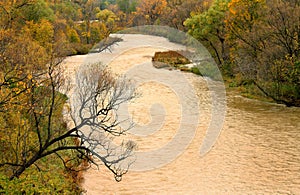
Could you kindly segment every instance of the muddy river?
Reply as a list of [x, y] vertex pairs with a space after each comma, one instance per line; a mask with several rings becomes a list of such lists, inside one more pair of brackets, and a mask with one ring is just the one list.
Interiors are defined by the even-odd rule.
[[[218, 83], [190, 73], [185, 73], [174, 70], [156, 69], [151, 65], [151, 58], [156, 51], [164, 51], [171, 48], [178, 49], [185, 49], [180, 46], [158, 37], [139, 35], [129, 35], [122, 38], [125, 40], [117, 45], [112, 53], [106, 52], [102, 54], [92, 54], [88, 56], [75, 56], [67, 59], [69, 75], [83, 62], [91, 62], [99, 60], [108, 64], [112, 71], [118, 74], [125, 74], [129, 72], [133, 80], [140, 80], [137, 89], [141, 95], [128, 105], [128, 112], [142, 133], [144, 127], [149, 130], [153, 126], [156, 130], [144, 135], [128, 133], [123, 139], [131, 139], [138, 144], [138, 152], [147, 154], [146, 152], [161, 148], [173, 140], [182, 122], [187, 122], [195, 131], [185, 148], [170, 148], [170, 153], [176, 153], [180, 150], [177, 156], [160, 166], [155, 165], [150, 168], [144, 169], [138, 168], [130, 170], [123, 178], [121, 182], [116, 182], [112, 174], [105, 167], [100, 165], [99, 169], [92, 168], [85, 172], [83, 186], [87, 194], [300, 194], [300, 108], [288, 108], [284, 106], [244, 98], [234, 92], [226, 92], [226, 111], [220, 134], [211, 150], [202, 157], [199, 152], [209, 125], [212, 119], [212, 97], [208, 85], [209, 81], [213, 85]], [[192, 87], [197, 102], [191, 101], [187, 98], [183, 99], [177, 94], [186, 94], [187, 86], [182, 83], [173, 88], [172, 84], [180, 82], [179, 75], [184, 76], [184, 81]], [[182, 120], [183, 103], [189, 108], [186, 118]], [[153, 162], [154, 163], [167, 156], [160, 156], [161, 152]], [[165, 76], [166, 83], [159, 79]], [[166, 72], [165, 75], [161, 75], [157, 71]], [[196, 109], [198, 114], [192, 115]], [[156, 119], [161, 124], [155, 124]], [[155, 107], [156, 103], [161, 106]], [[178, 145], [182, 144], [179, 140]], [[143, 162], [148, 166], [147, 162]]]

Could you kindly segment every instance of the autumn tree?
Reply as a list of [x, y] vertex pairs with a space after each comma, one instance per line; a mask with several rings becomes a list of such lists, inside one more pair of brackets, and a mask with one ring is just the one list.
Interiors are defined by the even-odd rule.
[[11, 28], [13, 24], [18, 24], [14, 22], [17, 20], [25, 21], [23, 19], [23, 9], [28, 7], [36, 2], [36, 0], [32, 0], [16, 1], [12, 1], [4, 0], [0, 2], [0, 16], [1, 27], [2, 29], [6, 29]]
[[228, 1], [226, 0], [215, 0], [206, 12], [192, 14], [191, 18], [189, 18], [183, 23], [188, 29], [188, 33], [197, 39], [207, 47], [211, 52], [217, 61], [219, 65], [223, 65], [228, 59], [229, 51], [228, 46], [226, 39], [225, 17], [228, 10], [228, 5], [227, 7]]
[[231, 51], [231, 55], [244, 77], [254, 83], [261, 92], [275, 101], [279, 103], [283, 103], [289, 106], [294, 105], [299, 105], [299, 35], [300, 24], [299, 17], [299, 4], [292, 1], [252, 1], [234, 0], [229, 5], [229, 14], [227, 20], [227, 25], [230, 38], [235, 40], [235, 46]]
[[[39, 160], [45, 158], [50, 155], [55, 155], [62, 160], [66, 165], [71, 160], [65, 161], [60, 152], [66, 150], [71, 150], [76, 151], [78, 155], [75, 160], [81, 158], [96, 163], [95, 159], [101, 160], [105, 166], [113, 172], [118, 181], [127, 170], [120, 166], [120, 162], [122, 162], [129, 157], [134, 146], [134, 144], [130, 142], [125, 143], [118, 147], [112, 147], [107, 136], [111, 135], [115, 136], [123, 134], [127, 130], [119, 127], [118, 117], [114, 111], [122, 103], [129, 100], [133, 97], [133, 89], [123, 80], [117, 80], [111, 76], [111, 74], [100, 66], [92, 67], [89, 72], [85, 71], [80, 73], [77, 77], [77, 90], [78, 94], [72, 97], [72, 102], [70, 110], [70, 115], [74, 122], [74, 127], [68, 129], [63, 118], [60, 114], [67, 98], [61, 93], [64, 89], [62, 85], [64, 83], [61, 70], [57, 69], [58, 62], [49, 64], [44, 74], [37, 72], [38, 76], [27, 76], [28, 82], [24, 79], [12, 87], [13, 94], [20, 93], [14, 101], [2, 107], [5, 112], [1, 112], [3, 119], [1, 126], [1, 132], [8, 136], [2, 136], [0, 142], [5, 150], [1, 157], [0, 168], [12, 179], [19, 176], [28, 168], [33, 165], [39, 167]], [[21, 106], [15, 103], [15, 102], [22, 102]], [[77, 143], [71, 139], [78, 139]]]
[[138, 0], [117, 0], [117, 4], [120, 10], [124, 13], [129, 14], [135, 11], [136, 11], [137, 1]]
[[84, 22], [84, 28], [85, 28], [83, 33], [82, 34], [83, 37], [85, 37], [86, 43], [86, 44], [90, 44], [91, 28], [91, 23], [95, 18], [95, 10], [98, 6], [99, 8], [99, 2], [98, 2], [95, 0], [76, 0], [75, 3], [76, 3], [81, 7], [82, 19]]
[[117, 0], [115, 5], [112, 5], [108, 6], [108, 9], [115, 13], [117, 16], [119, 20], [118, 19], [117, 24], [120, 29], [125, 27], [129, 27], [132, 26], [136, 11], [137, 3], [139, 1], [135, 0]]
[[78, 3], [75, 2], [77, 1], [52, 1], [54, 2], [49, 2], [49, 6], [53, 11], [57, 18], [63, 19], [67, 21], [69, 23], [73, 23], [82, 19], [82, 9]]
[[159, 18], [163, 13], [167, 5], [167, 1], [165, 0], [139, 0], [138, 3], [136, 10], [135, 26], [136, 25], [144, 25], [142, 24], [152, 25], [156, 23], [159, 23]]
[[34, 21], [36, 22], [43, 18], [44, 19], [50, 20], [53, 21], [54, 19], [54, 11], [50, 8], [48, 3], [43, 0], [37, 0], [33, 3], [23, 8], [22, 13], [23, 11], [23, 16], [25, 21]]
[[211, 2], [209, 1], [204, 1], [192, 0], [188, 1], [178, 0], [169, 0], [167, 6], [164, 11], [162, 16], [160, 17], [161, 23], [161, 24], [169, 26], [175, 28], [179, 30], [185, 31], [186, 29], [184, 25], [184, 21], [191, 16], [191, 14], [197, 13], [201, 13], [207, 10]]
[[117, 21], [120, 19], [111, 11], [106, 9], [104, 10], [98, 10], [96, 14], [96, 18], [98, 19], [98, 23], [97, 23], [100, 29], [101, 35], [101, 37], [99, 41], [98, 42], [103, 39], [106, 38], [113, 32], [117, 29], [117, 25], [116, 27]]
[[[1, 20], [1, 26], [7, 27], [0, 30], [0, 148], [1, 152], [0, 161], [0, 175], [4, 174], [12, 180], [19, 177], [29, 168], [35, 166], [39, 171], [42, 162], [53, 156], [61, 160], [68, 170], [73, 161], [84, 159], [89, 162], [98, 163], [97, 159], [113, 172], [118, 181], [128, 168], [120, 165], [126, 159], [131, 156], [134, 145], [131, 141], [117, 146], [112, 145], [108, 137], [121, 135], [128, 129], [119, 127], [120, 122], [115, 111], [120, 105], [134, 97], [134, 89], [125, 79], [114, 77], [103, 65], [83, 66], [91, 68], [79, 70], [75, 84], [76, 92], [72, 97], [66, 97], [69, 91], [62, 65], [66, 54], [64, 46], [66, 40], [60, 26], [55, 23], [43, 18], [38, 21], [23, 21], [21, 15], [12, 18], [6, 13], [13, 8], [5, 7], [4, 16], [9, 17]], [[64, 151], [72, 151], [72, 158], [66, 158]], [[27, 5], [22, 6], [11, 5], [16, 9], [24, 9]], [[73, 126], [67, 125], [68, 118], [73, 120]], [[13, 10], [18, 14], [23, 10]]]

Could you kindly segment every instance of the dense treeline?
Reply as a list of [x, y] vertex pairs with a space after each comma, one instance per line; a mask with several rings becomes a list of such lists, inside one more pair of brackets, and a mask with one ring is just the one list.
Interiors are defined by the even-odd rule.
[[[79, 194], [81, 190], [79, 185], [80, 177], [80, 171], [93, 162], [92, 155], [96, 155], [113, 174], [118, 181], [126, 171], [116, 165], [130, 155], [134, 145], [130, 143], [124, 143], [120, 147], [111, 148], [99, 140], [94, 140], [93, 136], [105, 133], [109, 136], [121, 135], [126, 130], [118, 127], [119, 122], [108, 118], [112, 116], [112, 111], [121, 103], [132, 98], [133, 94], [129, 85], [120, 79], [117, 81], [109, 72], [98, 67], [93, 71], [93, 75], [86, 73], [87, 79], [81, 76], [92, 84], [82, 87], [81, 106], [90, 105], [90, 110], [96, 110], [87, 119], [83, 117], [79, 119], [73, 116], [82, 116], [82, 111], [75, 108], [66, 107], [68, 86], [66, 86], [65, 77], [60, 66], [66, 56], [75, 54], [88, 52], [93, 44], [108, 36], [115, 27], [114, 23], [116, 16], [112, 11], [100, 9], [100, 5], [90, 1], [69, 1], [19, 0], [0, 1], [0, 154], [0, 194]], [[81, 127], [90, 120], [93, 120], [93, 132], [84, 137], [85, 142], [90, 144], [83, 145]], [[73, 127], [68, 127], [64, 113], [68, 113], [71, 118], [76, 121]], [[104, 146], [107, 154], [100, 155], [94, 152], [92, 154], [93, 148]], [[92, 78], [101, 78], [95, 83]], [[93, 105], [87, 102], [93, 100]], [[120, 149], [120, 153], [113, 152]]]
[[249, 88], [254, 87], [264, 95], [278, 103], [282, 103], [288, 106], [300, 106], [300, 55], [299, 51], [300, 43], [300, 9], [299, 5], [300, 1], [270, 0], [266, 1], [262, 0], [249, 1], [245, 0], [215, 0], [210, 8], [204, 12], [194, 14], [184, 22], [189, 33], [206, 45], [210, 50], [223, 71], [225, 76], [229, 76], [236, 79], [234, 85], [243, 85]]
[[119, 0], [115, 1], [106, 1], [104, 8], [110, 10], [115, 13], [118, 29], [126, 27], [142, 25], [166, 25], [187, 32], [197, 39], [208, 48], [218, 64], [230, 86], [237, 86], [248, 93], [257, 96], [264, 96], [278, 103], [282, 103], [288, 106], [300, 106], [300, 65], [299, 59], [300, 15], [299, 0], [257, 0], [253, 1], [245, 0], [210, 0], [202, 1], [192, 0], [188, 1], [178, 0]]
[[[197, 39], [208, 48], [223, 73], [224, 77], [229, 83], [230, 86], [235, 86], [239, 87], [250, 95], [265, 97], [278, 103], [284, 104], [288, 106], [300, 106], [300, 62], [299, 58], [300, 16], [300, 0], [257, 0], [253, 1], [245, 0], [216, 0], [198, 1], [166, 0], [162, 1], [154, 0], [142, 0], [136, 1], [124, 0], [122, 1], [117, 1], [114, 9], [121, 13], [126, 15], [127, 26], [132, 26], [148, 24], [165, 25], [187, 32]], [[126, 10], [118, 9], [118, 2], [127, 3]], [[131, 3], [138, 6], [134, 9], [129, 9]]]
[[[79, 177], [69, 170], [80, 165], [80, 161], [75, 160], [67, 164], [67, 170], [62, 162], [68, 163], [68, 159], [73, 159], [77, 156], [76, 152], [68, 151], [60, 153], [58, 157], [46, 156], [41, 160], [37, 161], [39, 155], [42, 156], [43, 147], [42, 143], [48, 142], [55, 136], [62, 134], [66, 129], [66, 125], [63, 119], [62, 110], [67, 98], [57, 91], [58, 85], [62, 84], [62, 79], [55, 71], [55, 67], [63, 60], [64, 56], [74, 52], [73, 49], [76, 42], [72, 36], [72, 26], [69, 22], [77, 19], [79, 6], [66, 1], [60, 4], [54, 4], [54, 2], [41, 0], [11, 1], [0, 1], [0, 127], [0, 194], [45, 194], [56, 193], [75, 194], [80, 192], [80, 187], [74, 182]], [[58, 144], [54, 144], [50, 147], [55, 148]], [[69, 138], [68, 142], [75, 142]]]

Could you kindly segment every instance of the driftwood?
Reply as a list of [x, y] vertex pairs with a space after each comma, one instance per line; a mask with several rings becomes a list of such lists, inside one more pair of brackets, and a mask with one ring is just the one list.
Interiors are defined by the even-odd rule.
[[108, 37], [102, 40], [102, 41], [95, 45], [91, 52], [94, 53], [99, 53], [104, 51], [107, 50], [110, 52], [112, 52], [112, 48], [114, 45], [118, 45], [118, 41], [119, 42], [123, 41], [123, 39], [119, 37]]

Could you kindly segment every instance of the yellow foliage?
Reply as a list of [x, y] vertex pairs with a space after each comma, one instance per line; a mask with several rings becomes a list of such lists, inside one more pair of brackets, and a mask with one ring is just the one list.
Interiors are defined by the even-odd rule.
[[43, 47], [45, 48], [49, 48], [52, 43], [52, 41], [54, 37], [54, 31], [53, 26], [48, 20], [42, 19], [39, 23], [35, 23], [32, 21], [27, 21], [25, 27], [24, 26], [24, 31], [27, 35], [27, 33]]
[[148, 23], [153, 24], [166, 9], [167, 5], [167, 1], [165, 0], [141, 0], [137, 8], [137, 15], [140, 16], [144, 17]]

